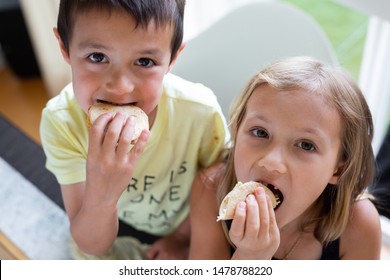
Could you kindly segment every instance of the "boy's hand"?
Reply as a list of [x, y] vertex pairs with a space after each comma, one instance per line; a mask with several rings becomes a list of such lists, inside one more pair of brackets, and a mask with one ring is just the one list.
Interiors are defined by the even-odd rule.
[[144, 130], [135, 144], [129, 151], [134, 130], [135, 122], [134, 117], [130, 117], [126, 120], [122, 114], [118, 113], [113, 117], [109, 112], [98, 118], [90, 128], [89, 143], [87, 162], [86, 198], [88, 205], [95, 206], [116, 206], [119, 198], [131, 180], [136, 163], [144, 149], [149, 135], [149, 131]]
[[147, 255], [148, 259], [155, 260], [184, 260], [188, 259], [189, 247], [189, 241], [187, 237], [182, 236], [175, 234], [173, 234], [162, 238], [153, 243], [149, 250], [148, 249]]
[[271, 259], [279, 246], [280, 240], [280, 234], [277, 226], [276, 219], [271, 200], [265, 193], [264, 189], [257, 188], [254, 195], [249, 195], [246, 200], [246, 202], [242, 202], [237, 206], [236, 210], [229, 234], [232, 241], [237, 247], [232, 259]]

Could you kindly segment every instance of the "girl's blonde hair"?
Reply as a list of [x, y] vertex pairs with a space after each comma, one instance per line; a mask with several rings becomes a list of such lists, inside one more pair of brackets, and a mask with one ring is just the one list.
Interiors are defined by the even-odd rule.
[[314, 235], [322, 244], [338, 238], [344, 230], [349, 219], [352, 205], [372, 181], [374, 174], [374, 156], [371, 145], [373, 134], [373, 124], [370, 110], [362, 93], [351, 77], [344, 71], [338, 67], [329, 66], [319, 61], [309, 57], [293, 57], [284, 60], [278, 61], [270, 65], [252, 77], [242, 93], [236, 100], [230, 110], [230, 128], [232, 140], [232, 148], [227, 150], [224, 174], [219, 190], [218, 198], [219, 203], [224, 196], [237, 182], [234, 170], [234, 149], [237, 133], [246, 112], [247, 103], [256, 88], [265, 83], [278, 90], [287, 90], [302, 89], [313, 94], [321, 95], [330, 105], [336, 108], [341, 118], [341, 149], [339, 153], [339, 160], [342, 164], [341, 174], [337, 185], [328, 184], [324, 191], [314, 204], [306, 212], [306, 219], [301, 226], [303, 230], [310, 225], [314, 225]]

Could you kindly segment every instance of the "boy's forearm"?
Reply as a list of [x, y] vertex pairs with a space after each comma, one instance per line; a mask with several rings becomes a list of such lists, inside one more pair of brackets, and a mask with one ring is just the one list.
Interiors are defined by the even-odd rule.
[[73, 219], [71, 222], [71, 231], [72, 237], [80, 249], [84, 252], [88, 254], [97, 256], [105, 254], [110, 248], [117, 236], [118, 228], [118, 223], [117, 208], [107, 207], [106, 208], [100, 207], [82, 207], [77, 215]]

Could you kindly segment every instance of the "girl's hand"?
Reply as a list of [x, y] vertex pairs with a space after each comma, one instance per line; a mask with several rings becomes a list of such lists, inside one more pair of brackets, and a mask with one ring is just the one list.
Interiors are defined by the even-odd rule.
[[135, 145], [134, 145], [129, 152], [132, 136], [134, 132], [135, 121], [134, 117], [130, 117], [126, 120], [122, 114], [118, 113], [113, 117], [109, 112], [98, 118], [90, 128], [88, 156], [87, 159], [87, 174], [85, 199], [87, 199], [86, 203], [91, 206], [102, 206], [115, 207], [121, 195], [131, 180], [136, 163], [144, 149], [149, 135], [149, 131], [143, 131]]
[[257, 188], [254, 195], [249, 195], [246, 200], [246, 202], [242, 202], [237, 206], [229, 234], [231, 240], [237, 247], [232, 259], [271, 259], [279, 246], [280, 240], [280, 236], [276, 221], [275, 213], [273, 209], [271, 200], [265, 193], [264, 189]]

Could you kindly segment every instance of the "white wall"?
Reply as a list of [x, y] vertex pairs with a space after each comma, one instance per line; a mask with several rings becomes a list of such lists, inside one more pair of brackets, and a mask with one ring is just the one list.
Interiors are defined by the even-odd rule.
[[28, 30], [29, 31], [32, 43], [44, 82], [50, 96], [56, 96], [60, 91], [71, 79], [70, 67], [63, 59], [56, 39], [53, 32], [53, 29], [56, 25], [59, 4], [59, 0], [20, 0], [21, 9], [25, 18]]

